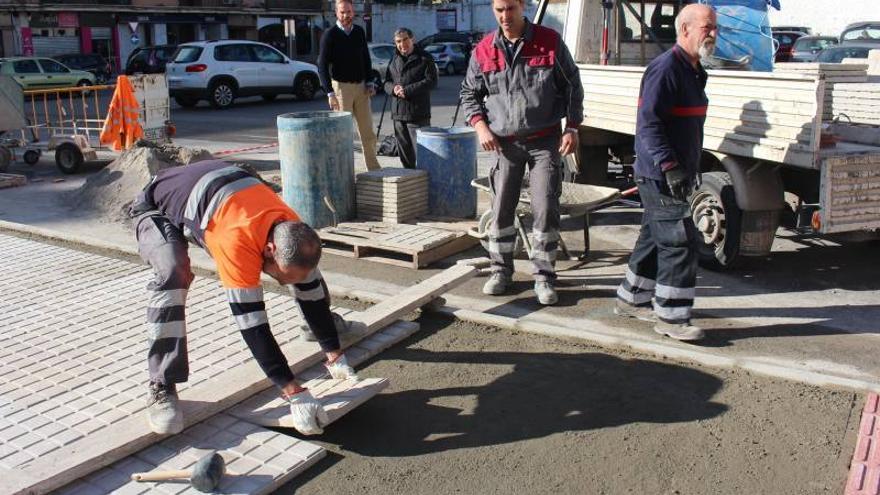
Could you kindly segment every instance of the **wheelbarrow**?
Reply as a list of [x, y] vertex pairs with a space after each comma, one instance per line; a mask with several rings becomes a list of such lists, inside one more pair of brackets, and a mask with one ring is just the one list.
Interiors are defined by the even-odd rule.
[[[583, 229], [584, 251], [579, 259], [585, 259], [590, 252], [589, 219], [590, 213], [611, 205], [617, 202], [623, 197], [632, 195], [638, 190], [634, 187], [623, 191], [614, 188], [601, 186], [563, 182], [559, 205], [561, 219], [583, 217]], [[524, 179], [514, 217], [514, 226], [518, 234], [515, 242], [514, 257], [525, 249], [530, 258], [532, 257], [532, 245], [524, 225], [524, 217], [531, 212], [527, 178]], [[493, 212], [490, 208], [482, 214], [477, 227], [469, 229], [468, 234], [473, 237], [479, 239], [485, 249], [489, 249], [488, 233], [493, 217]], [[471, 180], [472, 187], [492, 194], [488, 177]], [[578, 258], [572, 256], [560, 235], [559, 247], [567, 259], [574, 260]]]

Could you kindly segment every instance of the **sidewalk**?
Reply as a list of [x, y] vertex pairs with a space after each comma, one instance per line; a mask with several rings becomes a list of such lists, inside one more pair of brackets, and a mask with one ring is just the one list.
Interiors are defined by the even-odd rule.
[[[591, 230], [592, 252], [589, 262], [559, 261], [560, 303], [554, 307], [540, 307], [533, 299], [527, 261], [518, 259], [514, 295], [488, 298], [479, 292], [484, 279], [475, 279], [452, 292], [447, 311], [469, 318], [536, 332], [584, 339], [609, 347], [628, 347], [659, 356], [723, 367], [737, 366], [769, 375], [819, 385], [839, 386], [880, 391], [880, 364], [875, 356], [880, 337], [880, 284], [876, 276], [876, 254], [869, 245], [836, 246], [827, 241], [811, 240], [783, 234], [777, 239], [771, 258], [750, 261], [743, 268], [727, 273], [699, 272], [695, 312], [696, 322], [707, 329], [708, 339], [700, 345], [683, 344], [656, 336], [647, 323], [619, 319], [612, 314], [614, 291], [622, 276], [626, 261], [637, 234], [639, 210], [614, 207], [595, 214]], [[117, 225], [96, 224], [87, 212], [70, 212], [59, 198], [58, 192], [75, 189], [84, 178], [72, 175], [63, 183], [43, 182], [3, 191], [0, 195], [0, 220], [54, 230], [63, 237], [78, 236], [87, 244], [109, 243], [134, 253], [134, 238]], [[372, 301], [394, 294], [448, 264], [418, 271], [327, 255], [321, 265], [332, 292]], [[192, 250], [195, 263], [208, 270], [214, 265], [201, 250]], [[579, 232], [570, 229], [564, 233], [571, 249], [580, 251]], [[484, 255], [479, 247], [450, 260]], [[255, 154], [267, 163], [276, 163], [268, 151]], [[481, 152], [479, 168], [485, 168], [492, 158]], [[381, 157], [384, 166], [397, 166], [397, 159]], [[366, 168], [357, 154], [356, 169]]]

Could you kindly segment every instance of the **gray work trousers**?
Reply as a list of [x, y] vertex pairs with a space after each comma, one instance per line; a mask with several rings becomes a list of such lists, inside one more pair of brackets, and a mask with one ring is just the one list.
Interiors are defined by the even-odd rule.
[[532, 273], [536, 281], [555, 281], [555, 262], [559, 236], [560, 215], [559, 210], [559, 199], [561, 192], [561, 156], [558, 150], [560, 139], [558, 134], [545, 137], [521, 141], [501, 140], [501, 150], [497, 154], [497, 161], [490, 171], [490, 184], [493, 196], [492, 205], [494, 216], [489, 232], [489, 254], [492, 261], [491, 271], [513, 274], [513, 254], [517, 232], [514, 226], [514, 217], [527, 165], [529, 170], [529, 191], [533, 225], [532, 253], [531, 260], [533, 268]]
[[150, 381], [165, 384], [185, 382], [189, 374], [185, 315], [185, 307], [188, 290], [194, 278], [187, 250], [188, 242], [181, 231], [166, 217], [157, 211], [149, 211], [136, 217], [135, 226], [139, 255], [153, 268], [154, 278], [148, 283], [147, 328], [149, 349], [148, 362]]

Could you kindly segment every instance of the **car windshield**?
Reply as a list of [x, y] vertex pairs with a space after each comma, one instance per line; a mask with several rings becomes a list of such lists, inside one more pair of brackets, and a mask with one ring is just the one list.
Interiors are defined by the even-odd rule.
[[794, 48], [795, 51], [820, 50], [832, 45], [836, 45], [836, 40], [832, 38], [801, 38], [795, 43]]
[[842, 40], [847, 41], [880, 41], [880, 25], [869, 25], [862, 27], [856, 28], [843, 33]]
[[836, 48], [823, 50], [816, 59], [817, 62], [828, 63], [841, 63], [846, 58], [867, 58], [868, 54], [869, 48], [856, 48], [851, 47], [847, 48]]
[[429, 53], [441, 53], [445, 51], [445, 47], [444, 45], [434, 44], [435, 45], [430, 45], [425, 48], [425, 51]]
[[202, 48], [197, 46], [181, 46], [178, 50], [174, 57], [173, 61], [177, 63], [186, 63], [193, 62], [199, 59], [202, 52]]

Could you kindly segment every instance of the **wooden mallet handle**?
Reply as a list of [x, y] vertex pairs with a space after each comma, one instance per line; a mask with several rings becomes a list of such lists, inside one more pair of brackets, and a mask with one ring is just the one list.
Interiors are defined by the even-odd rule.
[[142, 482], [149, 481], [162, 481], [176, 479], [190, 479], [192, 472], [189, 470], [171, 470], [169, 471], [161, 471], [151, 472], [133, 473], [130, 478], [134, 481]]

